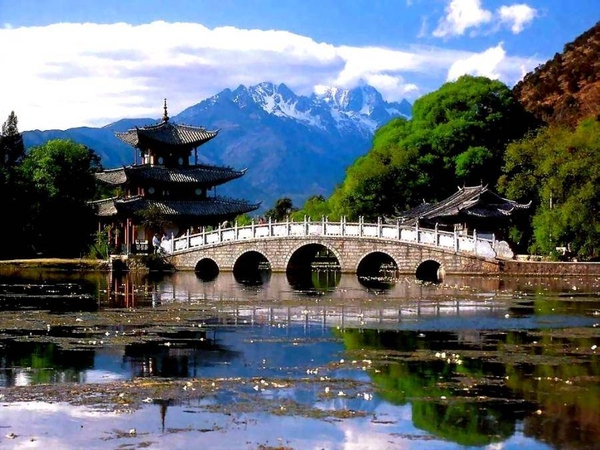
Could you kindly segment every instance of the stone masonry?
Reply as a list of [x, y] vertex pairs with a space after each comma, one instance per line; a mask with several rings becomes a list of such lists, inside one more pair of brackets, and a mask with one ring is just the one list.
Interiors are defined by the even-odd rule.
[[206, 258], [213, 260], [222, 272], [233, 271], [234, 266], [239, 257], [248, 252], [254, 251], [263, 255], [270, 262], [272, 272], [285, 272], [292, 255], [303, 246], [317, 244], [327, 248], [337, 257], [343, 273], [356, 273], [360, 263], [367, 255], [378, 252], [389, 255], [396, 263], [400, 273], [414, 274], [421, 263], [428, 261], [434, 261], [440, 264], [442, 271], [446, 274], [494, 274], [500, 271], [497, 259], [480, 257], [424, 244], [406, 242], [390, 239], [374, 238], [370, 239], [363, 237], [359, 238], [327, 236], [285, 236], [242, 240], [218, 243], [175, 254], [171, 258], [177, 270], [194, 270], [198, 262]]

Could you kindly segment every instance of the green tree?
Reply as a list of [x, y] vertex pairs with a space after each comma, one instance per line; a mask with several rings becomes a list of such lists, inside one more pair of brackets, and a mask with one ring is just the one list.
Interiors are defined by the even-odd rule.
[[266, 212], [265, 216], [273, 220], [280, 221], [284, 220], [291, 215], [290, 214], [296, 210], [291, 199], [286, 197], [276, 200], [274, 207]]
[[152, 205], [147, 208], [139, 211], [136, 214], [140, 222], [149, 233], [146, 237], [151, 240], [154, 233], [159, 234], [163, 232], [163, 229], [168, 222], [164, 214], [159, 207], [155, 205]]
[[412, 120], [395, 119], [379, 129], [374, 136], [372, 149], [348, 168], [344, 182], [336, 189], [330, 200], [330, 204], [333, 214], [355, 218], [361, 215], [370, 220], [382, 215], [392, 215], [422, 202], [441, 200], [455, 192], [457, 186], [487, 184], [495, 187], [500, 174], [506, 145], [514, 140], [522, 138], [525, 133], [537, 124], [515, 99], [509, 88], [501, 82], [482, 77], [464, 76], [453, 82], [445, 83], [440, 89], [422, 97], [414, 103]]
[[330, 217], [330, 219], [337, 219], [337, 217], [331, 217], [331, 211], [327, 200], [321, 195], [313, 195], [307, 199], [305, 203], [301, 209], [296, 211], [291, 214], [291, 219], [298, 221], [303, 221], [305, 216], [310, 218], [313, 220], [319, 220], [323, 217]]
[[552, 128], [544, 129], [534, 135], [508, 146], [506, 154], [505, 174], [500, 178], [500, 187], [506, 195], [516, 199], [528, 198], [535, 201], [535, 210], [532, 223], [531, 251], [548, 255], [556, 254], [556, 247], [566, 247], [579, 258], [586, 259], [600, 256], [600, 167], [600, 122], [591, 119], [581, 122], [574, 131], [567, 128]]
[[94, 197], [97, 188], [94, 173], [100, 169], [100, 158], [93, 150], [69, 140], [52, 140], [42, 145], [31, 149], [19, 168], [24, 181], [27, 199], [31, 209], [28, 223], [28, 238], [34, 251], [49, 256], [66, 257], [80, 256], [93, 240], [96, 222], [93, 210], [87, 202]]
[[7, 214], [0, 223], [0, 233], [5, 239], [3, 244], [0, 248], [0, 258], [5, 259], [21, 256], [19, 247], [23, 241], [23, 224], [27, 215], [27, 206], [22, 197], [21, 182], [18, 169], [25, 155], [25, 151], [22, 137], [18, 130], [18, 118], [12, 111], [2, 126], [2, 131], [0, 135], [0, 209]]
[[0, 164], [2, 169], [13, 168], [19, 165], [25, 155], [25, 150], [22, 136], [18, 130], [18, 119], [13, 110], [10, 114], [2, 126], [2, 133], [0, 136]]

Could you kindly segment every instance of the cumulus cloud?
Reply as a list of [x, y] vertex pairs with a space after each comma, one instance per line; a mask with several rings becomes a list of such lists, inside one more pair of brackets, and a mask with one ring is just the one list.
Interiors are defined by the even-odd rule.
[[[449, 67], [447, 78], [448, 81], [453, 81], [463, 75], [484, 76], [493, 79], [498, 79], [509, 85], [513, 85], [523, 77], [526, 72], [530, 71], [540, 63], [526, 58], [508, 57], [501, 42], [497, 46], [489, 48], [480, 53], [473, 54], [465, 58], [458, 59]], [[528, 68], [525, 73], [524, 69]]]
[[[297, 93], [308, 95], [319, 85], [350, 87], [366, 82], [379, 89], [387, 100], [413, 99], [426, 92], [420, 82], [422, 78], [443, 80], [454, 63], [478, 56], [468, 52], [428, 47], [414, 47], [402, 50], [389, 48], [336, 46], [282, 30], [253, 30], [224, 27], [210, 29], [198, 23], [168, 23], [160, 21], [141, 25], [125, 24], [61, 23], [40, 27], [0, 28], [0, 41], [12, 44], [0, 47], [0, 60], [10, 62], [0, 73], [0, 122], [13, 110], [18, 116], [20, 130], [62, 128], [86, 125], [100, 126], [124, 117], [159, 117], [162, 112], [162, 99], [167, 97], [171, 115], [217, 93], [223, 89], [269, 81], [285, 83]], [[519, 61], [519, 66], [534, 68], [538, 61]], [[503, 64], [512, 59], [503, 54]]]
[[490, 48], [479, 54], [475, 54], [467, 58], [455, 62], [449, 69], [447, 79], [451, 81], [455, 80], [462, 75], [468, 74], [476, 76], [484, 76], [493, 79], [498, 79], [500, 75], [497, 70], [499, 66], [505, 58], [506, 53], [501, 43], [495, 47]]
[[482, 8], [480, 0], [451, 0], [445, 10], [446, 16], [441, 19], [437, 27], [433, 32], [434, 37], [443, 37], [459, 35], [463, 35], [467, 29], [475, 27], [476, 28], [489, 23], [492, 19], [492, 13]]
[[433, 36], [443, 38], [463, 35], [470, 29], [472, 35], [477, 35], [476, 31], [480, 29], [485, 25], [489, 25], [484, 32], [491, 33], [499, 30], [502, 25], [508, 26], [514, 34], [520, 33], [537, 15], [537, 10], [526, 4], [516, 4], [508, 6], [504, 5], [499, 8], [494, 14], [490, 11], [483, 8], [480, 0], [450, 0], [445, 10], [445, 16], [441, 18], [436, 29], [433, 32]]
[[516, 4], [509, 6], [503, 6], [499, 8], [498, 12], [501, 22], [508, 25], [513, 33], [513, 34], [517, 34], [524, 30], [526, 25], [530, 24], [537, 15], [537, 10], [525, 4]]

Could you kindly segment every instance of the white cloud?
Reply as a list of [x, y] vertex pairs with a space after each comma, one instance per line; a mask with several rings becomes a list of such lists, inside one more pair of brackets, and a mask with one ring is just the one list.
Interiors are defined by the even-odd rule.
[[[12, 61], [10, 69], [0, 71], [0, 123], [13, 109], [19, 117], [19, 130], [65, 128], [85, 125], [100, 126], [124, 117], [159, 117], [162, 113], [162, 98], [167, 98], [171, 115], [227, 88], [236, 88], [239, 84], [252, 85], [263, 81], [282, 82], [299, 94], [311, 94], [316, 85], [352, 87], [364, 82], [374, 85], [388, 100], [413, 99], [425, 92], [420, 80], [427, 79], [435, 89], [457, 61], [468, 61], [473, 53], [429, 47], [415, 47], [403, 50], [377, 47], [335, 46], [285, 31], [273, 30], [250, 30], [225, 27], [210, 29], [200, 24], [155, 22], [137, 26], [126, 24], [60, 23], [42, 27], [0, 28], [0, 42], [11, 42], [6, 46], [0, 46], [0, 61]], [[531, 69], [540, 62], [518, 60], [518, 65]], [[503, 64], [514, 59], [504, 55]]]
[[499, 7], [495, 14], [483, 8], [480, 0], [450, 0], [445, 10], [446, 15], [440, 19], [438, 26], [433, 32], [433, 36], [444, 38], [464, 35], [467, 30], [471, 29], [471, 34], [476, 35], [475, 31], [484, 25], [494, 25], [486, 29], [486, 33], [491, 33], [500, 29], [501, 25], [507, 25], [515, 35], [519, 33], [538, 15], [537, 10], [524, 3], [520, 4], [506, 5]]
[[440, 20], [438, 27], [433, 32], [434, 37], [443, 37], [459, 35], [463, 35], [467, 29], [475, 27], [476, 28], [488, 23], [492, 20], [492, 13], [482, 8], [480, 0], [452, 0], [446, 8], [446, 16]]
[[484, 76], [493, 79], [498, 79], [510, 86], [513, 85], [523, 77], [525, 73], [530, 71], [539, 64], [539, 62], [524, 58], [508, 57], [501, 42], [497, 46], [489, 48], [482, 52], [477, 54], [473, 54], [465, 58], [456, 60], [450, 67], [448, 71], [447, 80], [452, 81], [463, 75], [467, 74], [477, 76]]
[[490, 48], [479, 54], [475, 54], [467, 58], [455, 62], [449, 69], [447, 79], [451, 81], [455, 80], [462, 75], [468, 74], [476, 76], [484, 76], [493, 79], [501, 78], [498, 69], [506, 55], [501, 43], [494, 47]]
[[520, 33], [526, 25], [530, 24], [537, 15], [537, 10], [525, 4], [516, 4], [509, 6], [503, 6], [498, 9], [498, 13], [500, 17], [501, 22], [508, 25], [513, 33], [514, 34]]

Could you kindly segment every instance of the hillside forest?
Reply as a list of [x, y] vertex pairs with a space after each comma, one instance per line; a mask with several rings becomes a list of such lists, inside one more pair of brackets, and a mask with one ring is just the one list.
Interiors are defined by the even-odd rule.
[[[533, 202], [527, 214], [516, 217], [506, 232], [512, 247], [518, 252], [558, 257], [557, 248], [566, 247], [570, 255], [581, 260], [592, 260], [600, 257], [600, 23], [564, 47], [564, 51], [528, 75], [512, 89], [501, 82], [482, 77], [463, 76], [414, 101], [412, 119], [394, 119], [376, 131], [371, 149], [347, 168], [345, 177], [329, 198], [313, 195], [298, 209], [289, 198], [280, 198], [267, 213], [270, 218], [301, 220], [305, 217], [354, 220], [361, 216], [368, 220], [393, 217], [423, 202], [439, 201], [454, 193], [458, 186], [486, 185], [505, 197], [524, 203]], [[75, 257], [97, 254], [101, 236], [88, 201], [108, 196], [95, 181], [94, 173], [102, 169], [100, 158], [93, 150], [73, 141], [53, 140], [25, 152], [16, 114], [12, 113], [2, 127], [0, 138], [0, 200], [5, 219], [0, 222], [0, 231], [6, 239], [0, 249], [0, 260], [34, 256]], [[240, 224], [248, 221], [249, 217], [239, 217]]]

